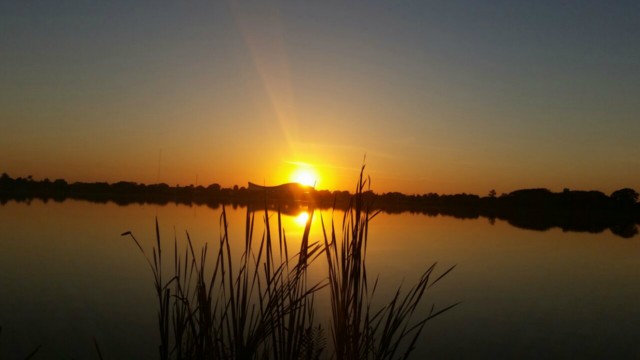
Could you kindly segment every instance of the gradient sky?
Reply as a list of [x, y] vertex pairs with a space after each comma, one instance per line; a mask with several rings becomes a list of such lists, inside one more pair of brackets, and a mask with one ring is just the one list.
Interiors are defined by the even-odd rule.
[[613, 190], [623, 187], [640, 188], [640, 3], [636, 1], [288, 1], [0, 1], [0, 171], [15, 176], [62, 178], [72, 181], [132, 181], [149, 183], [245, 185], [247, 181], [271, 184], [284, 182], [300, 162], [314, 165], [320, 177], [317, 188], [352, 189], [364, 154], [374, 190], [411, 193], [504, 192], [530, 187]]

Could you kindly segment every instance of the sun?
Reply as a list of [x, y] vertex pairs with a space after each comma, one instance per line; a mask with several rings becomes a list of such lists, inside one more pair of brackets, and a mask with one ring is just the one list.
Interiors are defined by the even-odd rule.
[[291, 173], [290, 177], [290, 181], [298, 183], [307, 186], [315, 186], [319, 183], [319, 178], [317, 173], [313, 167], [309, 165], [300, 166]]

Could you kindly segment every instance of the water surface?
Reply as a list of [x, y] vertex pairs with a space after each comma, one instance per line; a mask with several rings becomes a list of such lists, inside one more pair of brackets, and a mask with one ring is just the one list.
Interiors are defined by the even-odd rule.
[[[431, 216], [406, 214], [380, 214], [371, 223], [368, 254], [369, 272], [380, 276], [379, 298], [388, 298], [400, 283], [411, 284], [427, 266], [437, 261], [440, 271], [457, 264], [456, 269], [430, 291], [424, 309], [434, 303], [438, 307], [461, 301], [461, 305], [429, 323], [415, 355], [430, 355], [436, 358], [573, 358], [638, 358], [640, 350], [636, 337], [640, 330], [640, 242], [638, 236], [626, 240], [605, 231], [599, 234], [564, 232], [558, 229], [542, 232], [519, 229], [500, 221], [492, 223], [485, 219], [462, 220], [443, 216]], [[131, 205], [99, 204], [69, 200], [61, 203], [34, 201], [29, 204], [10, 202], [0, 207], [0, 283], [3, 295], [0, 299], [0, 358], [22, 358], [40, 344], [39, 358], [95, 358], [93, 338], [97, 340], [106, 358], [153, 358], [157, 352], [156, 305], [151, 274], [146, 263], [131, 240], [119, 234], [130, 229], [148, 250], [154, 245], [154, 218], [159, 219], [163, 241], [169, 249], [175, 236], [183, 246], [187, 229], [196, 246], [218, 243], [221, 208], [179, 205]], [[244, 240], [245, 208], [228, 208], [231, 242], [237, 242], [238, 252]], [[291, 249], [298, 246], [303, 224], [294, 216], [283, 216], [283, 223]], [[333, 215], [329, 210], [315, 213], [311, 239], [321, 241], [320, 214], [328, 223]], [[324, 276], [324, 264], [318, 263], [311, 274], [319, 282]], [[319, 314], [327, 313], [328, 305], [320, 299], [317, 305]], [[337, 211], [333, 216], [340, 223], [343, 214]], [[255, 216], [260, 223], [263, 212]]]

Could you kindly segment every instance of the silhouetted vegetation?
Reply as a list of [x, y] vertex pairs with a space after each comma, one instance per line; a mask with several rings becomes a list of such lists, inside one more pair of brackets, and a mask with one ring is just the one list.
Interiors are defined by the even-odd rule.
[[[423, 302], [426, 291], [450, 272], [453, 266], [434, 279], [436, 264], [429, 266], [417, 283], [403, 295], [400, 287], [387, 305], [377, 306], [372, 302], [377, 284], [369, 285], [365, 261], [369, 223], [376, 213], [372, 212], [363, 192], [365, 184], [361, 174], [356, 191], [344, 216], [340, 234], [332, 220], [330, 231], [325, 230], [322, 218], [324, 242], [309, 242], [313, 211], [307, 220], [298, 253], [290, 252], [278, 211], [277, 235], [272, 237], [269, 210], [263, 209], [264, 232], [257, 243], [253, 232], [256, 212], [247, 207], [244, 248], [238, 260], [231, 249], [238, 242], [229, 240], [228, 222], [224, 205], [220, 216], [221, 232], [217, 250], [210, 256], [207, 243], [197, 252], [187, 232], [185, 249], [181, 252], [174, 238], [171, 272], [167, 272], [158, 223], [156, 219], [156, 242], [150, 257], [130, 230], [121, 235], [131, 237], [151, 268], [158, 305], [158, 320], [160, 336], [159, 359], [334, 359], [408, 359], [427, 321], [453, 308], [457, 303], [437, 310], [433, 304], [429, 313], [422, 314], [419, 305]], [[329, 320], [332, 340], [330, 347], [321, 322], [315, 317], [314, 296], [324, 288], [328, 288], [332, 309]], [[308, 279], [308, 268], [325, 254], [328, 267], [328, 279], [311, 284]], [[261, 188], [263, 199], [269, 195], [267, 189]]]
[[[372, 203], [372, 209], [392, 213], [412, 212], [433, 216], [442, 215], [465, 219], [485, 217], [491, 220], [502, 219], [517, 227], [541, 231], [556, 227], [569, 231], [599, 232], [609, 229], [618, 236], [631, 237], [637, 234], [637, 226], [640, 222], [640, 206], [637, 192], [629, 187], [612, 192], [610, 196], [598, 191], [574, 191], [567, 189], [557, 193], [544, 189], [524, 189], [497, 196], [494, 189], [486, 197], [470, 194], [441, 195], [434, 193], [415, 195], [407, 195], [396, 192], [377, 194], [365, 190], [362, 196]], [[293, 214], [299, 212], [301, 207], [311, 206], [321, 209], [335, 208], [345, 210], [350, 204], [351, 194], [346, 191], [317, 190], [297, 184], [268, 188], [270, 202], [264, 203], [264, 188], [238, 187], [224, 188], [217, 184], [206, 186], [170, 186], [166, 184], [154, 184], [148, 185], [131, 182], [103, 183], [68, 183], [63, 179], [35, 181], [31, 177], [14, 179], [4, 173], [0, 178], [0, 203], [3, 204], [10, 200], [23, 201], [38, 199], [45, 201], [62, 201], [66, 199], [78, 199], [101, 203], [112, 202], [122, 205], [137, 203], [164, 204], [173, 203], [206, 205], [213, 208], [226, 204], [234, 207], [252, 205], [253, 209], [275, 209], [279, 206], [280, 212]]]

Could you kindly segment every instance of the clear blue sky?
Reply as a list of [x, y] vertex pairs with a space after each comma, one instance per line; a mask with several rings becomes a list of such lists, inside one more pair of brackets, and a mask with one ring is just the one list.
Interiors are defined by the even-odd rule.
[[1, 1], [0, 14], [0, 171], [15, 176], [63, 178], [73, 181], [118, 181], [219, 184], [282, 183], [301, 161], [315, 168], [321, 188], [351, 189], [364, 153], [376, 191], [487, 193], [491, 188], [501, 192], [530, 187], [613, 190], [623, 187], [640, 188], [640, 40], [640, 1], [369, 1], [353, 2], [331, 1], [193, 1]]

